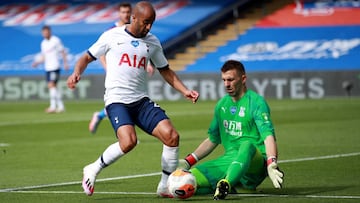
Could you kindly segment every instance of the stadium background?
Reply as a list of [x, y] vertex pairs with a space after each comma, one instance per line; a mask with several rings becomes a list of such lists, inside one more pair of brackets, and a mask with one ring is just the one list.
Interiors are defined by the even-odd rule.
[[[202, 100], [214, 100], [224, 95], [219, 69], [226, 58], [238, 59], [244, 63], [248, 72], [248, 86], [268, 98], [317, 99], [329, 97], [360, 96], [360, 26], [360, 1], [307, 1], [297, 4], [293, 1], [205, 0], [187, 0], [181, 1], [159, 0], [153, 2], [157, 10], [157, 19], [151, 31], [158, 36], [163, 45], [172, 65], [188, 59], [186, 54], [191, 46], [203, 50], [202, 41], [213, 41], [209, 34], [213, 34], [227, 41], [211, 51], [194, 54], [198, 58], [188, 63], [174, 66], [179, 75], [189, 87], [199, 90]], [[47, 88], [44, 79], [42, 67], [35, 69], [31, 68], [31, 62], [40, 49], [41, 35], [41, 27], [45, 24], [51, 25], [54, 34], [59, 36], [68, 50], [70, 64], [72, 68], [76, 60], [97, 38], [105, 30], [117, 19], [116, 7], [119, 1], [17, 1], [5, 1], [0, 2], [0, 42], [1, 46], [0, 65], [0, 101], [29, 100], [40, 100], [47, 99]], [[64, 99], [102, 99], [103, 91], [104, 71], [99, 62], [95, 62], [90, 65], [76, 91], [71, 91], [66, 88], [65, 79], [70, 72], [63, 72], [63, 79], [60, 83]], [[179, 100], [183, 97], [170, 88], [156, 73], [148, 82], [149, 94], [154, 100]], [[244, 31], [239, 32], [253, 15], [245, 14], [250, 7], [259, 9], [262, 17]], [[234, 38], [219, 31], [229, 24], [233, 26]], [[280, 2], [284, 4], [272, 13], [268, 8]]]

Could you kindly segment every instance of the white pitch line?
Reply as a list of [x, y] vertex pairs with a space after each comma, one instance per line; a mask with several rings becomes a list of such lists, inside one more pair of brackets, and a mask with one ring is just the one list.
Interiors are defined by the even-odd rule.
[[7, 147], [11, 145], [7, 143], [0, 143], [0, 147]]
[[[0, 189], [0, 192], [8, 192], [24, 190], [38, 189], [43, 188], [50, 187], [54, 187], [63, 186], [81, 184], [82, 182], [80, 181], [75, 181], [71, 182], [59, 183], [40, 185], [34, 186], [29, 186], [14, 188]], [[133, 178], [146, 177], [158, 175], [161, 175], [161, 171], [156, 173], [143, 174], [135, 175], [124, 176], [109, 178], [105, 178], [96, 180], [96, 182], [102, 182], [116, 180], [129, 179]]]
[[[0, 192], [13, 192], [17, 191], [20, 192], [23, 190], [39, 189], [41, 188], [52, 187], [65, 186], [70, 185], [81, 184], [81, 181], [75, 181], [71, 182], [59, 183], [40, 185], [34, 186], [29, 186], [14, 188], [10, 188], [0, 189]], [[356, 156], [360, 155], [360, 152], [353, 152], [355, 153], [340, 154], [324, 156], [312, 157], [295, 159], [285, 160], [280, 160], [279, 163], [289, 163], [294, 162], [311, 161], [315, 160], [328, 159], [345, 157]], [[116, 180], [127, 179], [154, 176], [162, 174], [159, 172], [155, 172], [157, 173], [153, 173], [134, 175], [124, 176], [109, 178], [98, 179], [97, 182], [102, 182]]]
[[278, 163], [287, 163], [296, 162], [309, 161], [325, 159], [329, 159], [345, 157], [356, 156], [360, 155], [360, 152], [353, 152], [355, 153], [341, 154], [334, 155], [322, 156], [314, 157], [302, 158], [287, 160], [279, 160]]

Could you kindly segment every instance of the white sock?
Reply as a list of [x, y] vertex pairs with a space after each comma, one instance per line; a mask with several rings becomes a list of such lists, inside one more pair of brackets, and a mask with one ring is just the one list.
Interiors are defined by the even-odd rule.
[[57, 89], [54, 87], [53, 87], [49, 89], [50, 104], [50, 108], [53, 109], [57, 108], [56, 107], [57, 93]]
[[115, 162], [118, 159], [125, 154], [121, 149], [118, 141], [115, 143], [111, 144], [103, 153], [93, 164], [95, 167], [96, 173], [98, 173], [104, 168]]
[[65, 109], [64, 108], [64, 104], [63, 104], [61, 91], [58, 89], [57, 88], [57, 93], [56, 98], [57, 108], [61, 110]]
[[168, 176], [174, 171], [176, 170], [178, 163], [178, 155], [179, 147], [169, 147], [165, 145], [163, 145], [162, 160], [161, 158], [162, 174], [161, 179], [160, 181], [162, 185], [166, 185], [167, 183]]

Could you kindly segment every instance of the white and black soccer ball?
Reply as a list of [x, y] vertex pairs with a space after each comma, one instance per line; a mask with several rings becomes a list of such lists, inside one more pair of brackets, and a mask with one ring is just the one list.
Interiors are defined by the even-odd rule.
[[168, 179], [167, 185], [169, 191], [175, 198], [186, 199], [192, 196], [193, 196], [196, 191], [197, 184], [194, 175], [190, 172], [182, 169], [178, 169], [171, 173]]

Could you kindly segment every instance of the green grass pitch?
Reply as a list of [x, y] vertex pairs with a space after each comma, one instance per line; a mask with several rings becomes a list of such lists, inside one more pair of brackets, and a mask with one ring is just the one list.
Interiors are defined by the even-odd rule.
[[[160, 159], [162, 144], [156, 139], [138, 130], [139, 145], [131, 152], [103, 171], [98, 177], [94, 195], [89, 197], [82, 193], [80, 182], [82, 178], [82, 167], [98, 158], [98, 157], [108, 145], [116, 141], [114, 133], [107, 119], [103, 120], [95, 136], [89, 133], [88, 124], [93, 112], [102, 108], [104, 104], [100, 101], [66, 101], [67, 112], [60, 114], [45, 114], [44, 110], [48, 105], [47, 101], [41, 102], [0, 102], [0, 202], [121, 202], [203, 202], [212, 201], [212, 195], [194, 196], [186, 200], [156, 198], [155, 192], [160, 176]], [[285, 173], [285, 181], [284, 188], [280, 190], [273, 189], [270, 180], [266, 179], [258, 188], [258, 192], [254, 194], [229, 195], [225, 202], [360, 202], [360, 98], [337, 98], [335, 99], [307, 100], [269, 100], [278, 140], [280, 167]], [[191, 152], [206, 136], [207, 128], [212, 117], [215, 101], [199, 101], [196, 105], [186, 100], [177, 102], [158, 102], [166, 111], [180, 134], [180, 158]], [[219, 146], [208, 160], [223, 152]]]

